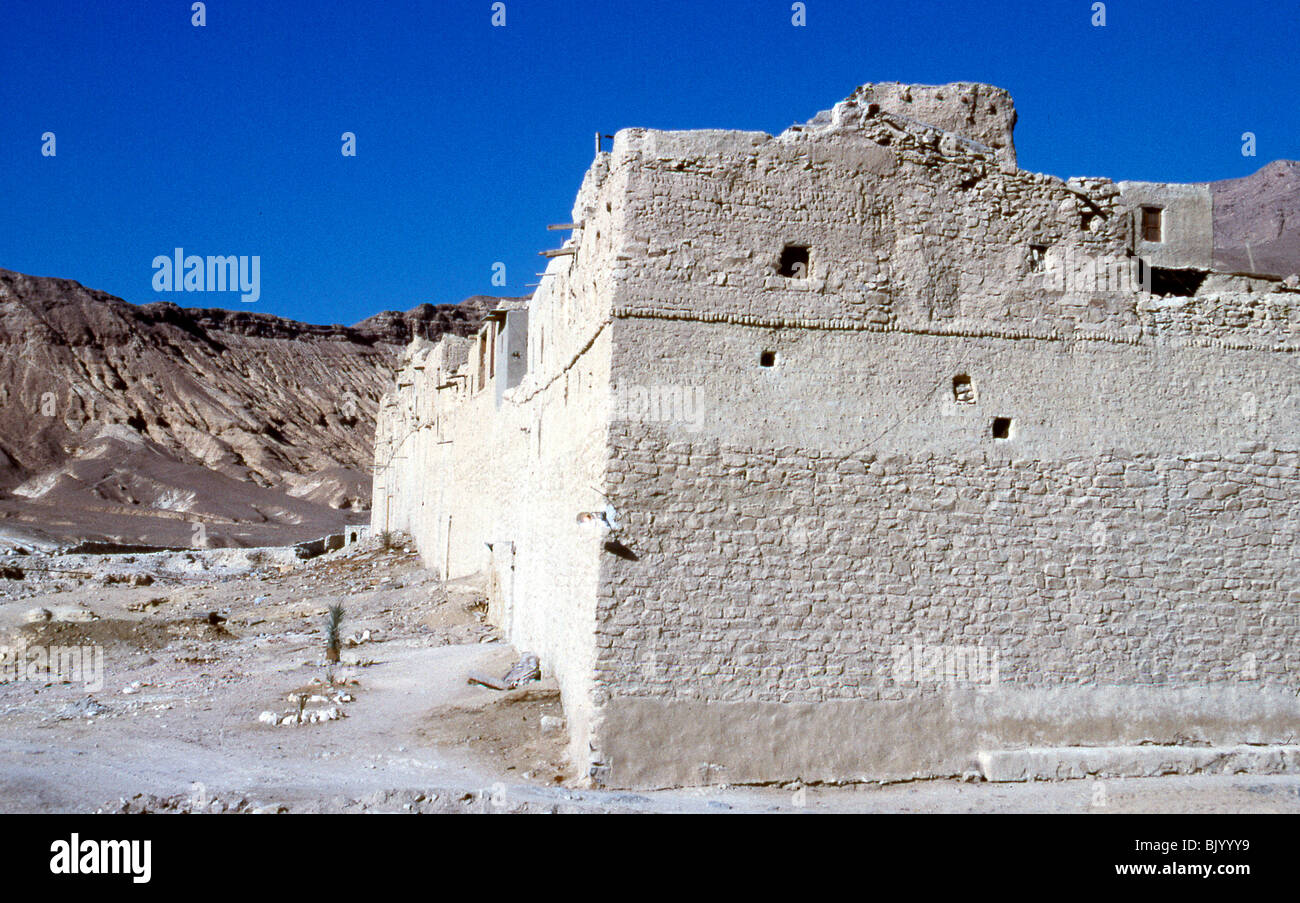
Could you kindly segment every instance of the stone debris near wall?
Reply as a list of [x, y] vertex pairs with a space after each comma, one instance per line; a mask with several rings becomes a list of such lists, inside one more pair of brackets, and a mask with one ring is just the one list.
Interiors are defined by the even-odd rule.
[[371, 531], [406, 530], [445, 580], [477, 582], [488, 595], [488, 618], [560, 683], [573, 765], [594, 784], [641, 787], [724, 782], [842, 782], [969, 774], [980, 751], [1193, 745], [1229, 749], [1290, 743], [1300, 729], [1300, 291], [1280, 278], [1213, 271], [1212, 194], [1195, 188], [1027, 173], [1016, 166], [1012, 98], [999, 88], [962, 83], [942, 86], [871, 85], [784, 134], [623, 129], [593, 163], [534, 297], [491, 313], [477, 336], [411, 344], [379, 412]]

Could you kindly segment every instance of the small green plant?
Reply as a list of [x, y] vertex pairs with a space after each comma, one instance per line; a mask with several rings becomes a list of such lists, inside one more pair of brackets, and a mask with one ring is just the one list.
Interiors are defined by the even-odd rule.
[[340, 649], [341, 641], [340, 636], [345, 610], [342, 604], [333, 604], [328, 609], [328, 618], [326, 628], [326, 662], [338, 662], [340, 658]]

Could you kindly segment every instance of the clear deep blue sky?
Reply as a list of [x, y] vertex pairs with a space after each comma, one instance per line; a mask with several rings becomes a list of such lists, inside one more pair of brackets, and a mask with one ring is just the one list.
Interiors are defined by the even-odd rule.
[[[663, 2], [506, 0], [506, 28], [491, 27], [491, 0], [327, 3], [211, 0], [203, 29], [191, 26], [190, 1], [109, 3], [0, 0], [0, 223], [0, 268], [75, 279], [133, 301], [250, 309], [316, 322], [351, 323], [379, 310], [458, 301], [472, 293], [522, 295], [544, 261], [535, 252], [558, 243], [545, 224], [565, 221], [593, 150], [593, 132], [637, 126], [671, 129], [717, 127], [777, 132], [830, 106], [865, 81], [984, 81], [1010, 89], [1020, 114], [1016, 140], [1021, 167], [1055, 174], [1198, 182], [1245, 175], [1275, 158], [1300, 158], [1300, 2], [1111, 0], [1105, 28], [1090, 25], [1092, 0], [936, 3], [923, 0], [806, 0], [807, 26], [794, 28], [789, 0], [670, 0]], [[262, 298], [250, 305], [229, 294], [156, 294], [150, 261], [178, 246], [197, 254], [261, 255]], [[357, 157], [340, 155], [342, 132], [357, 134]], [[1241, 156], [1244, 131], [1257, 133], [1257, 158]], [[41, 134], [56, 134], [56, 158], [41, 156]], [[492, 287], [492, 264], [505, 262], [508, 285]]]

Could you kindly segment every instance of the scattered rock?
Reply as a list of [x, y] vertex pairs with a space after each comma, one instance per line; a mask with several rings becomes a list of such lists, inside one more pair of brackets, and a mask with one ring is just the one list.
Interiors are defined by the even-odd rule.
[[387, 802], [389, 795], [388, 791], [382, 790], [378, 790], [364, 797], [358, 801], [365, 806], [377, 806], [382, 805]]
[[33, 608], [26, 613], [25, 620], [28, 623], [42, 623], [51, 621], [53, 617], [52, 611], [46, 608]]
[[65, 705], [55, 715], [56, 720], [64, 720], [82, 718], [91, 718], [109, 713], [111, 709], [88, 696]]
[[300, 715], [296, 712], [280, 714], [270, 711], [263, 711], [258, 717], [258, 722], [270, 725], [293, 726], [304, 724], [317, 724], [340, 719], [347, 716], [338, 706], [331, 706], [326, 708], [304, 709]]
[[106, 586], [118, 584], [124, 584], [138, 587], [149, 586], [154, 582], [154, 578], [149, 574], [137, 573], [107, 573], [101, 577], [102, 584]]
[[137, 612], [143, 612], [155, 607], [160, 606], [170, 601], [165, 597], [156, 597], [143, 602], [129, 603], [126, 607], [128, 611]]
[[618, 794], [611, 797], [611, 801], [615, 802], [621, 805], [627, 805], [631, 806], [649, 804], [652, 800], [648, 797], [637, 794]]
[[530, 681], [540, 680], [541, 676], [540, 662], [537, 656], [531, 653], [525, 653], [517, 663], [508, 671], [503, 680], [507, 687], [514, 689]]

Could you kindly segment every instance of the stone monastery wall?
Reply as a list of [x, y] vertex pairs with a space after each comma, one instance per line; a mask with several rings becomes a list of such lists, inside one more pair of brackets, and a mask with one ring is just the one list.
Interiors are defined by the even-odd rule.
[[[494, 619], [561, 678], [575, 764], [595, 782], [619, 787], [728, 782], [873, 780], [963, 773], [980, 751], [1035, 746], [1294, 742], [1300, 727], [1300, 355], [1300, 295], [1277, 284], [1207, 278], [1195, 295], [1146, 291], [1133, 282], [1134, 208], [1106, 179], [1062, 180], [1015, 169], [1012, 100], [997, 88], [869, 86], [806, 125], [780, 134], [624, 130], [588, 174], [573, 213], [577, 228], [528, 307], [528, 375], [496, 407], [491, 392], [473, 392], [475, 360], [454, 389], [413, 362], [458, 354], [456, 340], [411, 351], [380, 422], [374, 514], [414, 533], [426, 559], [453, 579], [478, 574], [492, 586]], [[574, 519], [609, 503], [617, 515], [613, 532]], [[386, 470], [381, 462], [405, 428], [407, 455]]]
[[[490, 616], [519, 648], [535, 652], [561, 683], [569, 726], [575, 738], [585, 738], [594, 674], [595, 597], [601, 559], [596, 536], [576, 522], [576, 512], [601, 509], [606, 457], [608, 378], [610, 367], [610, 274], [618, 265], [608, 243], [580, 259], [562, 258], [552, 262], [552, 273], [530, 301], [526, 377], [497, 403], [492, 378], [474, 340], [446, 336], [437, 343], [415, 342], [407, 351], [398, 370], [396, 390], [384, 398], [377, 438], [372, 527], [411, 532], [426, 563], [448, 578], [481, 580], [491, 592]], [[581, 219], [602, 168], [597, 164], [580, 194], [573, 218]], [[581, 740], [575, 740], [576, 756], [587, 757]], [[498, 326], [491, 323], [484, 330], [490, 342]], [[494, 363], [498, 375], [505, 372], [505, 360]]]

